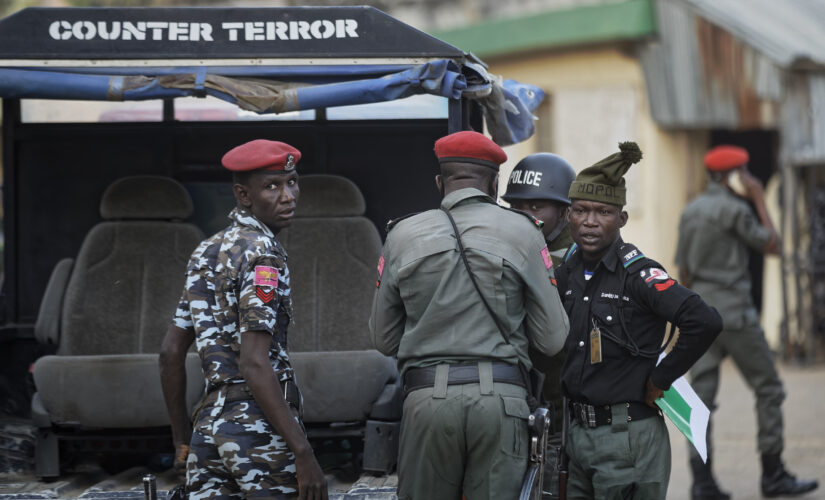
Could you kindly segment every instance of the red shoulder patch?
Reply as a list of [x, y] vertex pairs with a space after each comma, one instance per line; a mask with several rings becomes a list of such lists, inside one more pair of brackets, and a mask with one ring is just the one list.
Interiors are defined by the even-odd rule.
[[654, 285], [657, 291], [661, 292], [666, 290], [676, 283], [673, 279], [669, 279], [663, 283], [659, 283], [655, 284]]
[[264, 304], [268, 304], [269, 302], [273, 301], [274, 297], [274, 289], [267, 292], [260, 287], [256, 285], [256, 295]]

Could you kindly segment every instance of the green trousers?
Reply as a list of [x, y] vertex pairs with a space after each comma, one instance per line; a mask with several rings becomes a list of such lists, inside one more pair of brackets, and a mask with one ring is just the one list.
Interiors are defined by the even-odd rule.
[[[725, 356], [730, 355], [735, 364], [755, 396], [758, 433], [757, 440], [758, 450], [763, 454], [780, 454], [783, 449], [783, 420], [781, 410], [781, 405], [785, 397], [783, 386], [775, 367], [773, 356], [765, 339], [764, 333], [759, 324], [755, 323], [736, 330], [724, 329], [708, 350], [690, 370], [691, 384], [697, 394], [710, 409], [714, 411], [719, 382], [719, 367]], [[709, 459], [712, 451], [709, 428], [707, 441]], [[693, 445], [689, 446], [691, 456], [698, 456]]]
[[434, 387], [412, 391], [404, 400], [401, 429], [398, 474], [398, 495], [400, 500], [460, 500], [464, 494], [468, 500], [514, 500], [518, 497], [527, 465], [528, 451], [527, 419], [529, 415], [525, 389], [515, 385], [495, 383], [490, 380], [479, 383], [447, 386], [437, 380]]
[[624, 404], [613, 405], [613, 424], [587, 428], [572, 420], [568, 436], [569, 474], [567, 492], [567, 499], [616, 500], [625, 499], [642, 500], [665, 499], [670, 476], [671, 462], [671, 452], [667, 428], [663, 418], [656, 416], [636, 421], [627, 422], [627, 411]]

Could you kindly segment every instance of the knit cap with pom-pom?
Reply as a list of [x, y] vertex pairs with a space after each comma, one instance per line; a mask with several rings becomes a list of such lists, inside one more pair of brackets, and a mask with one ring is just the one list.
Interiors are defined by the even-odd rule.
[[571, 200], [577, 199], [588, 200], [622, 206], [626, 205], [626, 191], [624, 175], [629, 169], [631, 165], [640, 161], [643, 153], [635, 142], [621, 142], [619, 146], [619, 152], [612, 154], [580, 172], [570, 187], [569, 196]]

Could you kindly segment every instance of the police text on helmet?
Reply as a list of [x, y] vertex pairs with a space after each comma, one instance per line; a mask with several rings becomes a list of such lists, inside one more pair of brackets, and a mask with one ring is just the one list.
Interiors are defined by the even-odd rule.
[[511, 174], [509, 180], [509, 184], [527, 184], [539, 187], [541, 182], [542, 172], [538, 172], [529, 170], [514, 170]]

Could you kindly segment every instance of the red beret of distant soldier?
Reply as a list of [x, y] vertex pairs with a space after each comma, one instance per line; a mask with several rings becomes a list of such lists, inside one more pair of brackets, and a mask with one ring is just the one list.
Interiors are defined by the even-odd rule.
[[278, 171], [293, 171], [301, 157], [301, 151], [283, 142], [260, 139], [245, 143], [236, 147], [225, 154], [222, 159], [223, 166], [232, 172], [239, 172], [259, 170]]
[[749, 155], [747, 151], [740, 147], [729, 145], [720, 145], [712, 149], [705, 155], [704, 162], [708, 170], [719, 172], [730, 170], [743, 166], [749, 161]]
[[507, 161], [507, 156], [503, 149], [490, 139], [482, 134], [472, 131], [461, 131], [446, 136], [436, 141], [434, 151], [440, 163], [455, 161], [474, 163], [486, 166], [493, 169], [498, 170], [501, 163]]

